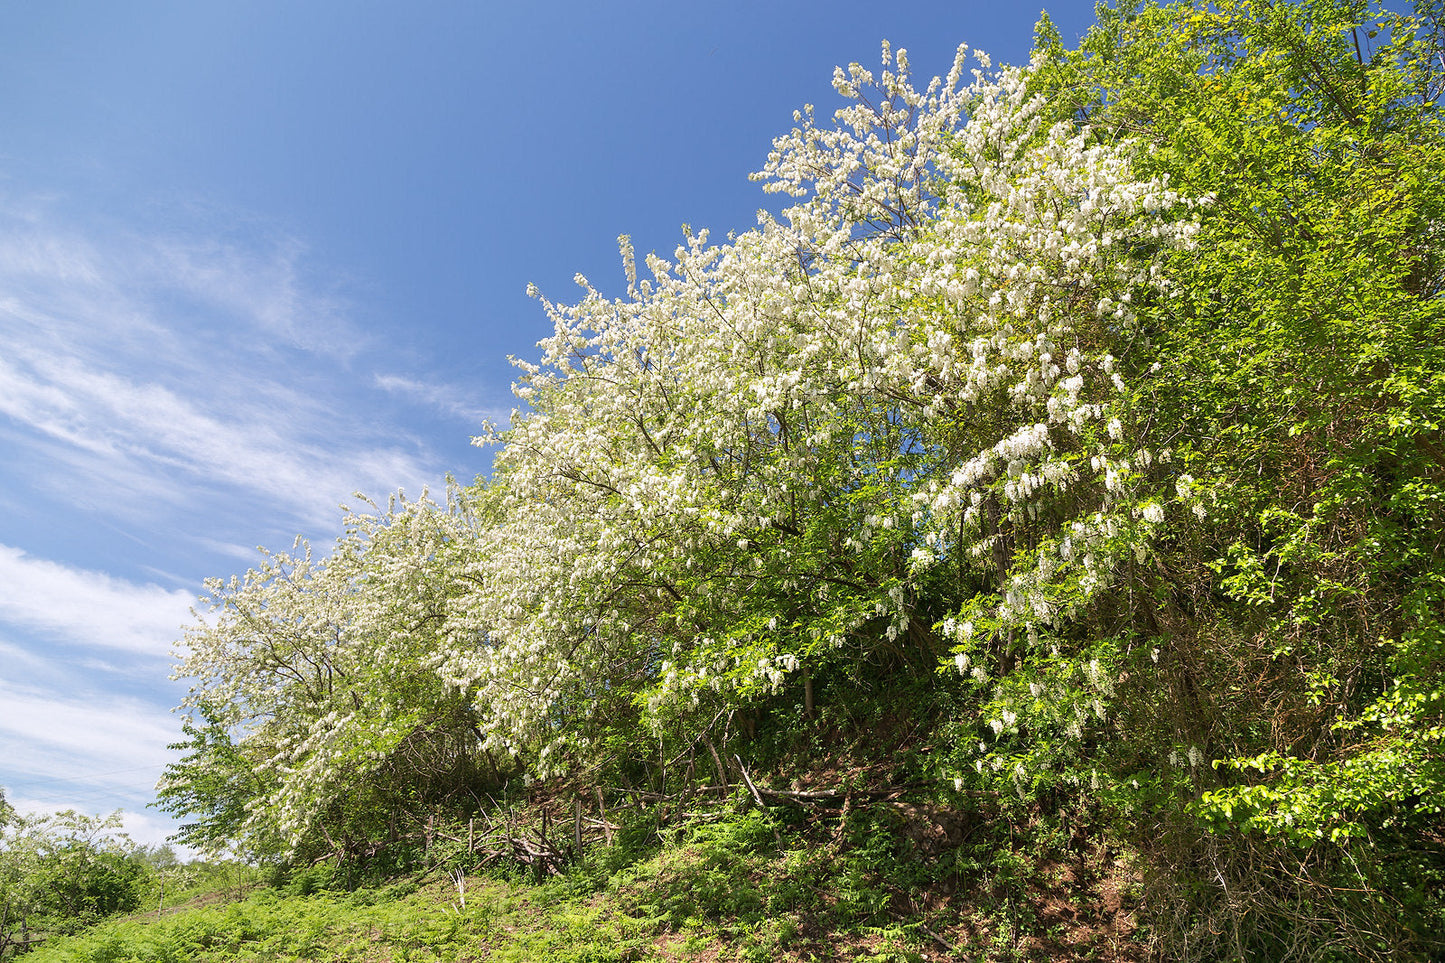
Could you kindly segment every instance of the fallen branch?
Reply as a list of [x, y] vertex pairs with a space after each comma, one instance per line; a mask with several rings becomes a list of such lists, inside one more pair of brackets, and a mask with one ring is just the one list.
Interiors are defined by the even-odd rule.
[[[744, 767], [739, 756], [734, 753], [734, 757], [742, 777], [754, 800], [764, 815], [768, 815], [767, 809], [757, 788]], [[769, 819], [778, 848], [781, 852], [785, 848], [780, 832], [775, 824]]]

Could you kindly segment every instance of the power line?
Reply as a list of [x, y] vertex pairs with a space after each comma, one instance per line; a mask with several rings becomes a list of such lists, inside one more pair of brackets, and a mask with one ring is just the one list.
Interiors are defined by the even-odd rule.
[[25, 779], [25, 785], [63, 783], [84, 783], [109, 776], [127, 774], [165, 768], [170, 763], [158, 763], [144, 766], [72, 777], [42, 776], [37, 779]]

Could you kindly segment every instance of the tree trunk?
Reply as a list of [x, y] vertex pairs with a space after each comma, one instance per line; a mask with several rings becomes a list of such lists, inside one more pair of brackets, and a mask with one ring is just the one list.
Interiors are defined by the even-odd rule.
[[575, 858], [579, 864], [585, 864], [585, 855], [583, 847], [582, 816], [582, 797], [580, 786], [574, 801], [574, 840]]

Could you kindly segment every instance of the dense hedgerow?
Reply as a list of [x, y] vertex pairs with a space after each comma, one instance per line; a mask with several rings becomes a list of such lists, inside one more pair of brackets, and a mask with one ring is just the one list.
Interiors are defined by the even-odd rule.
[[1106, 7], [1078, 50], [1066, 50], [1046, 19], [1030, 66], [996, 69], [980, 54], [969, 81], [963, 48], [947, 76], [915, 88], [905, 51], [884, 47], [880, 72], [840, 68], [833, 83], [844, 104], [827, 122], [806, 106], [755, 177], [792, 205], [719, 244], [690, 231], [669, 260], [622, 247], [626, 294], [609, 298], [584, 277], [576, 304], [540, 299], [555, 329], [515, 386], [525, 408], [485, 439], [499, 446], [491, 479], [354, 518], [333, 554], [276, 554], [246, 576], [211, 586], [210, 613], [184, 640], [178, 674], [194, 680], [191, 754], [162, 787], [173, 808], [199, 817], [189, 837], [270, 853], [373, 853], [428, 817], [515, 775], [668, 785], [668, 754], [682, 751], [689, 781], [727, 783], [764, 738], [879, 715], [864, 704], [887, 677], [937, 680], [915, 711], [939, 743], [927, 776], [940, 791], [998, 793], [1035, 801], [1084, 800], [1136, 841], [1180, 915], [1177, 936], [1202, 952], [1271, 954], [1306, 945], [1365, 957], [1432, 946], [1441, 938], [1442, 807], [1445, 628], [1445, 303], [1442, 298], [1441, 10], [1429, 3], [1408, 16], [1365, 2], [1226, 3]]

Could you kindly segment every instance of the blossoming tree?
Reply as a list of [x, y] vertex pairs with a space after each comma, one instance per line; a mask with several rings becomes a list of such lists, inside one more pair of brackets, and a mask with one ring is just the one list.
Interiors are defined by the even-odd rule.
[[1131, 412], [1122, 356], [1144, 352], [1133, 326], [1135, 300], [1168, 296], [1159, 253], [1191, 243], [1193, 212], [1161, 179], [1135, 175], [1132, 143], [1098, 144], [1066, 124], [1044, 125], [1028, 68], [992, 72], [986, 57], [965, 85], [962, 48], [949, 76], [919, 91], [910, 84], [906, 53], [884, 47], [880, 77], [856, 65], [834, 77], [848, 104], [824, 127], [807, 107], [757, 178], [797, 203], [720, 246], [692, 233], [669, 261], [649, 255], [642, 280], [625, 237], [626, 297], [607, 299], [583, 277], [584, 299], [571, 306], [542, 301], [556, 327], [539, 364], [522, 363], [518, 393], [531, 407], [500, 438], [495, 477], [504, 493], [503, 522], [484, 533], [467, 610], [492, 641], [464, 670], [487, 708], [489, 737], [508, 747], [545, 732], [558, 749], [575, 733], [551, 726], [558, 701], [618, 670], [630, 675], [649, 719], [697, 709], [708, 719], [731, 700], [834, 665], [848, 672], [890, 656], [930, 667], [941, 657], [983, 681], [1040, 658], [1049, 661], [1055, 721], [1076, 734], [1108, 693], [1100, 652], [1077, 630], [1178, 503], [1196, 507], [1187, 478], [1172, 479]]
[[[690, 229], [669, 259], [621, 245], [625, 293], [611, 297], [583, 277], [575, 304], [537, 296], [554, 327], [536, 361], [518, 361], [521, 413], [485, 439], [500, 446], [486, 484], [356, 517], [332, 557], [280, 553], [243, 578], [212, 585], [213, 614], [187, 637], [178, 673], [194, 679], [191, 755], [169, 784], [176, 806], [242, 832], [260, 849], [346, 852], [395, 828], [419, 785], [438, 799], [479, 772], [667, 781], [702, 748], [712, 759], [685, 778], [724, 782], [756, 711], [771, 711], [774, 728], [808, 729], [840, 698], [867, 701], [880, 677], [931, 681], [947, 694], [921, 711], [941, 747], [930, 764], [937, 783], [1037, 800], [1056, 790], [1103, 805], [1197, 855], [1220, 833], [1265, 833], [1286, 869], [1302, 846], [1325, 866], [1308, 906], [1358, 883], [1379, 825], [1419, 843], [1442, 808], [1442, 492], [1441, 135], [1432, 105], [1440, 90], [1440, 12], [1406, 17], [1345, 0], [1262, 5], [1232, 0], [1207, 6], [1119, 4], [1075, 52], [1044, 21], [1030, 66], [998, 69], [961, 48], [948, 75], [914, 87], [906, 53], [884, 46], [878, 74], [855, 64], [833, 77], [844, 106], [825, 118], [805, 106], [755, 177], [787, 206], [721, 243]], [[1358, 36], [1385, 36], [1368, 61]], [[1306, 876], [1277, 869], [1286, 890]]]

